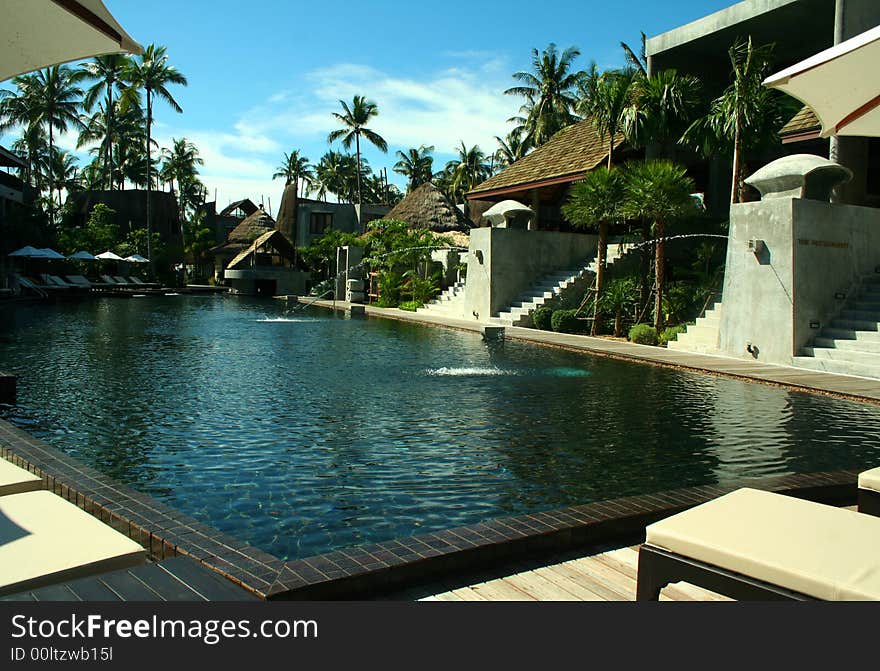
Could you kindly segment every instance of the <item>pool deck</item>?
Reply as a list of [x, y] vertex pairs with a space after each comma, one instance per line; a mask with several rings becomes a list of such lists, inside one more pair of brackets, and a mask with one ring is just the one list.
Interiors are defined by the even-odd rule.
[[[691, 353], [611, 339], [561, 333], [518, 327], [504, 327], [504, 338], [624, 360], [641, 362], [664, 367], [698, 372], [864, 402], [880, 404], [880, 380], [804, 369], [718, 355]], [[498, 328], [497, 324], [468, 320], [462, 320], [409, 312], [397, 309], [363, 306], [367, 317], [376, 317], [481, 333], [487, 328]], [[352, 304], [339, 301], [313, 301], [307, 298], [299, 298], [301, 303], [347, 312]]]

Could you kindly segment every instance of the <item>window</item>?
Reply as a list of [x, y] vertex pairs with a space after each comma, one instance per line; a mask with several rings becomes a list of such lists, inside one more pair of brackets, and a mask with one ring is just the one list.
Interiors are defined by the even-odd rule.
[[332, 227], [332, 221], [333, 217], [332, 213], [312, 212], [310, 215], [310, 234], [321, 234]]

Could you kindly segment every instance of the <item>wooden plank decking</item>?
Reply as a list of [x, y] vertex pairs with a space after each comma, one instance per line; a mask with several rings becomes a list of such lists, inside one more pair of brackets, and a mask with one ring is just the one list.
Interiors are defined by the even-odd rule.
[[[607, 551], [599, 554], [570, 560], [548, 566], [526, 570], [503, 577], [445, 591], [419, 599], [425, 601], [635, 601], [638, 554], [638, 546]], [[684, 583], [676, 583], [665, 588], [661, 593], [661, 601], [731, 601], [727, 597]]]

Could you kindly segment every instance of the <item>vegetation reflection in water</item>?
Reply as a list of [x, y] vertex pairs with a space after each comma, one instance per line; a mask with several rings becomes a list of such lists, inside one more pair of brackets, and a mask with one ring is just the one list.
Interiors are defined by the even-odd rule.
[[639, 493], [751, 477], [876, 465], [880, 460], [880, 408], [764, 386], [581, 355], [513, 342], [485, 343], [478, 335], [384, 320], [346, 320], [313, 310], [290, 318], [276, 301], [183, 296], [16, 308], [0, 325], [0, 368], [21, 375], [18, 407], [6, 408], [3, 416], [99, 470], [229, 533], [283, 557], [300, 557], [355, 543], [387, 539], [508, 515]]

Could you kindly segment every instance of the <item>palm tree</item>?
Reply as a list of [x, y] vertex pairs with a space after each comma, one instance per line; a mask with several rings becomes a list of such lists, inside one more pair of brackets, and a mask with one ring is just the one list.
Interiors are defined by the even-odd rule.
[[458, 149], [458, 158], [447, 163], [446, 169], [451, 177], [451, 190], [453, 198], [456, 202], [463, 199], [465, 194], [490, 176], [491, 170], [486, 161], [486, 157], [482, 150], [476, 145], [468, 149], [462, 140]]
[[324, 199], [329, 192], [335, 194], [340, 202], [352, 202], [357, 195], [357, 187], [363, 174], [366, 161], [361, 161], [361, 171], [358, 171], [358, 164], [354, 156], [330, 150], [321, 159], [315, 168], [315, 186], [318, 199]]
[[687, 175], [684, 167], [667, 160], [654, 159], [643, 162], [630, 162], [626, 164], [623, 203], [622, 209], [624, 216], [648, 222], [652, 225], [652, 232], [655, 242], [655, 286], [654, 327], [658, 332], [662, 329], [664, 320], [662, 308], [664, 284], [664, 238], [667, 226], [697, 210], [695, 199], [691, 195], [695, 189], [693, 180]]
[[43, 183], [40, 167], [45, 156], [48, 152], [48, 141], [45, 132], [41, 126], [34, 124], [25, 127], [20, 138], [13, 143], [11, 147], [14, 152], [27, 157], [27, 166], [24, 180], [33, 186], [38, 192], [42, 191]]
[[315, 178], [314, 173], [308, 159], [299, 155], [299, 150], [294, 150], [289, 154], [285, 153], [283, 157], [283, 162], [276, 170], [271, 179], [285, 178], [285, 186], [295, 184], [295, 193], [299, 193], [299, 185], [301, 180], [303, 187], [303, 195], [307, 194], [310, 190]]
[[166, 101], [175, 112], [182, 113], [182, 108], [172, 96], [167, 87], [172, 84], [187, 86], [187, 78], [168, 62], [166, 47], [150, 44], [138, 58], [130, 61], [123, 78], [129, 85], [123, 93], [124, 106], [130, 106], [139, 99], [139, 90], [144, 89], [146, 93], [146, 137], [145, 141], [146, 161], [144, 166], [147, 185], [147, 196], [146, 215], [148, 243], [152, 237], [151, 218], [151, 193], [153, 186], [151, 140], [151, 129], [153, 121], [153, 100], [154, 96]]
[[332, 131], [328, 136], [328, 141], [332, 143], [341, 139], [344, 149], [350, 149], [353, 140], [356, 145], [357, 169], [357, 194], [359, 213], [362, 205], [361, 178], [362, 166], [360, 148], [360, 141], [361, 135], [381, 151], [387, 154], [387, 143], [382, 137], [370, 129], [366, 127], [371, 118], [378, 115], [378, 107], [374, 102], [366, 100], [364, 96], [354, 95], [351, 107], [345, 101], [339, 100], [345, 114], [333, 113], [334, 117], [341, 123], [342, 128]]
[[495, 136], [497, 142], [499, 146], [493, 156], [495, 169], [506, 167], [523, 157], [532, 149], [532, 142], [531, 137], [525, 134], [523, 129], [517, 128], [508, 133], [505, 139]]
[[396, 172], [408, 178], [407, 192], [411, 191], [422, 184], [432, 180], [433, 158], [431, 154], [435, 147], [422, 145], [418, 148], [411, 148], [405, 153], [399, 150], [395, 153], [399, 159], [392, 169]]
[[569, 47], [560, 56], [554, 43], [550, 43], [545, 51], [540, 53], [533, 47], [532, 52], [532, 64], [533, 72], [520, 71], [513, 74], [514, 79], [523, 84], [504, 90], [505, 94], [526, 97], [526, 103], [520, 111], [526, 114], [525, 127], [535, 146], [540, 146], [559, 130], [579, 119], [573, 112], [577, 100], [573, 94], [581, 73], [572, 71], [573, 60], [581, 53], [576, 47]]
[[634, 81], [631, 101], [624, 113], [624, 133], [629, 143], [633, 146], [645, 147], [650, 144], [668, 145], [677, 141], [690, 123], [702, 100], [701, 93], [702, 86], [698, 78], [690, 75], [681, 75], [671, 69], [658, 72], [650, 77], [642, 77]]
[[561, 208], [565, 218], [575, 226], [587, 228], [598, 228], [599, 234], [593, 317], [591, 335], [597, 335], [599, 324], [599, 309], [606, 266], [608, 229], [610, 225], [620, 218], [620, 210], [624, 192], [624, 182], [622, 174], [614, 167], [600, 167], [588, 173], [584, 180], [576, 183], [572, 188], [568, 203]]
[[624, 312], [633, 306], [636, 301], [637, 292], [634, 280], [631, 278], [621, 278], [610, 282], [602, 294], [601, 307], [603, 312], [614, 314], [614, 337], [620, 337], [622, 316]]
[[91, 61], [82, 64], [74, 76], [76, 81], [94, 81], [93, 85], [86, 90], [83, 99], [83, 108], [90, 113], [103, 92], [105, 96], [103, 111], [106, 118], [104, 126], [105, 138], [103, 145], [104, 151], [103, 162], [107, 188], [113, 190], [113, 150], [114, 117], [116, 106], [114, 99], [114, 90], [122, 91], [124, 75], [131, 64], [130, 57], [118, 54], [112, 54], [96, 57]]
[[595, 78], [595, 69], [589, 78], [590, 82], [586, 87], [588, 93], [578, 101], [577, 110], [581, 115], [591, 118], [602, 139], [609, 138], [608, 160], [607, 165], [611, 168], [616, 137], [623, 132], [625, 110], [630, 102], [634, 83], [639, 76], [638, 71], [632, 68], [607, 71]]
[[163, 149], [161, 155], [164, 162], [159, 175], [163, 181], [170, 184], [173, 189], [176, 180], [180, 191], [180, 182], [198, 174], [197, 166], [205, 163], [199, 156], [198, 148], [185, 138], [176, 139], [172, 138], [173, 145], [171, 149]]
[[75, 156], [68, 152], [55, 148], [49, 156], [49, 160], [45, 167], [45, 172], [48, 177], [48, 183], [50, 194], [50, 200], [52, 197], [51, 193], [54, 189], [58, 194], [58, 207], [62, 206], [62, 190], [72, 191], [78, 189], [77, 174], [77, 160]]
[[732, 69], [732, 82], [722, 94], [711, 103], [709, 114], [695, 121], [687, 130], [681, 139], [683, 143], [699, 149], [706, 155], [732, 151], [732, 170], [731, 203], [742, 202], [744, 188], [742, 167], [744, 153], [748, 150], [779, 143], [778, 131], [795, 112], [798, 103], [787, 96], [761, 85], [769, 70], [772, 45], [754, 46], [750, 36], [747, 41], [738, 40], [728, 51]]
[[629, 45], [621, 40], [620, 45], [623, 50], [628, 66], [637, 70], [643, 78], [648, 76], [647, 68], [646, 39], [646, 35], [642, 30], [641, 35], [640, 50], [637, 55]]

